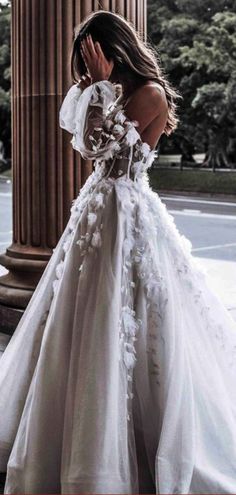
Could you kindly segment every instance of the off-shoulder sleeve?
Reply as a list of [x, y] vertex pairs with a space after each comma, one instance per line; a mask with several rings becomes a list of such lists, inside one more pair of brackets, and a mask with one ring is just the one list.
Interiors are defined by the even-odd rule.
[[141, 137], [135, 128], [139, 123], [130, 121], [124, 114], [119, 106], [116, 111], [108, 112], [108, 111], [115, 101], [116, 95], [114, 84], [107, 80], [103, 80], [92, 84], [82, 91], [77, 85], [73, 85], [69, 90], [62, 104], [59, 114], [59, 125], [74, 135], [71, 141], [73, 148], [80, 152], [84, 159], [94, 159], [101, 158], [105, 159], [112, 158], [120, 149], [123, 142], [132, 145]]

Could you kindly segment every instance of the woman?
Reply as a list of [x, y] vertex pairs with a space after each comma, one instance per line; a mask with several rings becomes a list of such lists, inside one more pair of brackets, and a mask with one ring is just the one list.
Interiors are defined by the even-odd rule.
[[[192, 493], [236, 493], [236, 400], [235, 373], [236, 326], [229, 314], [211, 290], [190, 252], [190, 243], [178, 232], [160, 197], [149, 188], [147, 172], [156, 155], [155, 146], [163, 133], [170, 134], [177, 125], [175, 107], [177, 95], [162, 75], [151, 51], [139, 38], [130, 24], [121, 15], [100, 11], [86, 18], [75, 37], [72, 55], [72, 73], [79, 76], [79, 83], [74, 83], [68, 91], [60, 109], [60, 126], [72, 134], [72, 146], [85, 158], [94, 160], [95, 168], [72, 205], [70, 218], [25, 312], [0, 361], [0, 452], [1, 470], [8, 470], [4, 493]], [[116, 83], [120, 83], [124, 92], [117, 98]]]

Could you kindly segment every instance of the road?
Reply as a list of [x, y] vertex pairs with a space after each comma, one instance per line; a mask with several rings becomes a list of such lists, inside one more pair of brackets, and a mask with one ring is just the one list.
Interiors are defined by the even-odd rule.
[[236, 261], [236, 202], [229, 201], [209, 200], [197, 197], [191, 198], [188, 196], [183, 196], [179, 197], [167, 195], [160, 195], [168, 210], [175, 217], [175, 222], [179, 230], [191, 240], [193, 247], [193, 254], [199, 257], [221, 260]]
[[160, 194], [162, 200], [166, 205], [169, 212], [173, 215], [176, 225], [180, 232], [190, 239], [193, 247], [192, 254], [196, 257], [207, 273], [209, 277], [209, 282], [213, 290], [217, 292], [221, 300], [231, 313], [236, 320], [236, 202], [205, 199], [199, 197], [163, 195]]

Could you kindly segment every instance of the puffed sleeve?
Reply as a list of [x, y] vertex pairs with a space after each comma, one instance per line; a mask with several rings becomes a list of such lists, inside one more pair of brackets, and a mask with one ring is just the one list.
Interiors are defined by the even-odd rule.
[[76, 112], [78, 102], [82, 93], [82, 91], [77, 84], [73, 84], [68, 91], [61, 105], [59, 113], [59, 123], [60, 127], [66, 130], [72, 134], [75, 132]]
[[60, 127], [73, 134], [71, 142], [74, 149], [80, 152], [83, 158], [92, 160], [99, 158], [107, 159], [111, 158], [120, 150], [122, 143], [133, 145], [141, 137], [135, 128], [139, 124], [135, 121], [130, 121], [119, 106], [114, 111], [108, 111], [112, 106], [116, 99], [116, 93], [114, 84], [107, 80], [104, 80], [93, 83], [82, 91], [76, 84], [71, 87], [65, 97], [61, 106], [59, 114], [59, 123]]

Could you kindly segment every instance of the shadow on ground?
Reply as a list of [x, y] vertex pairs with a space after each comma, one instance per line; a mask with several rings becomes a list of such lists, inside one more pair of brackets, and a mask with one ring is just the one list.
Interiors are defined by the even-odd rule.
[[4, 492], [4, 488], [6, 475], [4, 473], [0, 473], [0, 493], [3, 494]]

